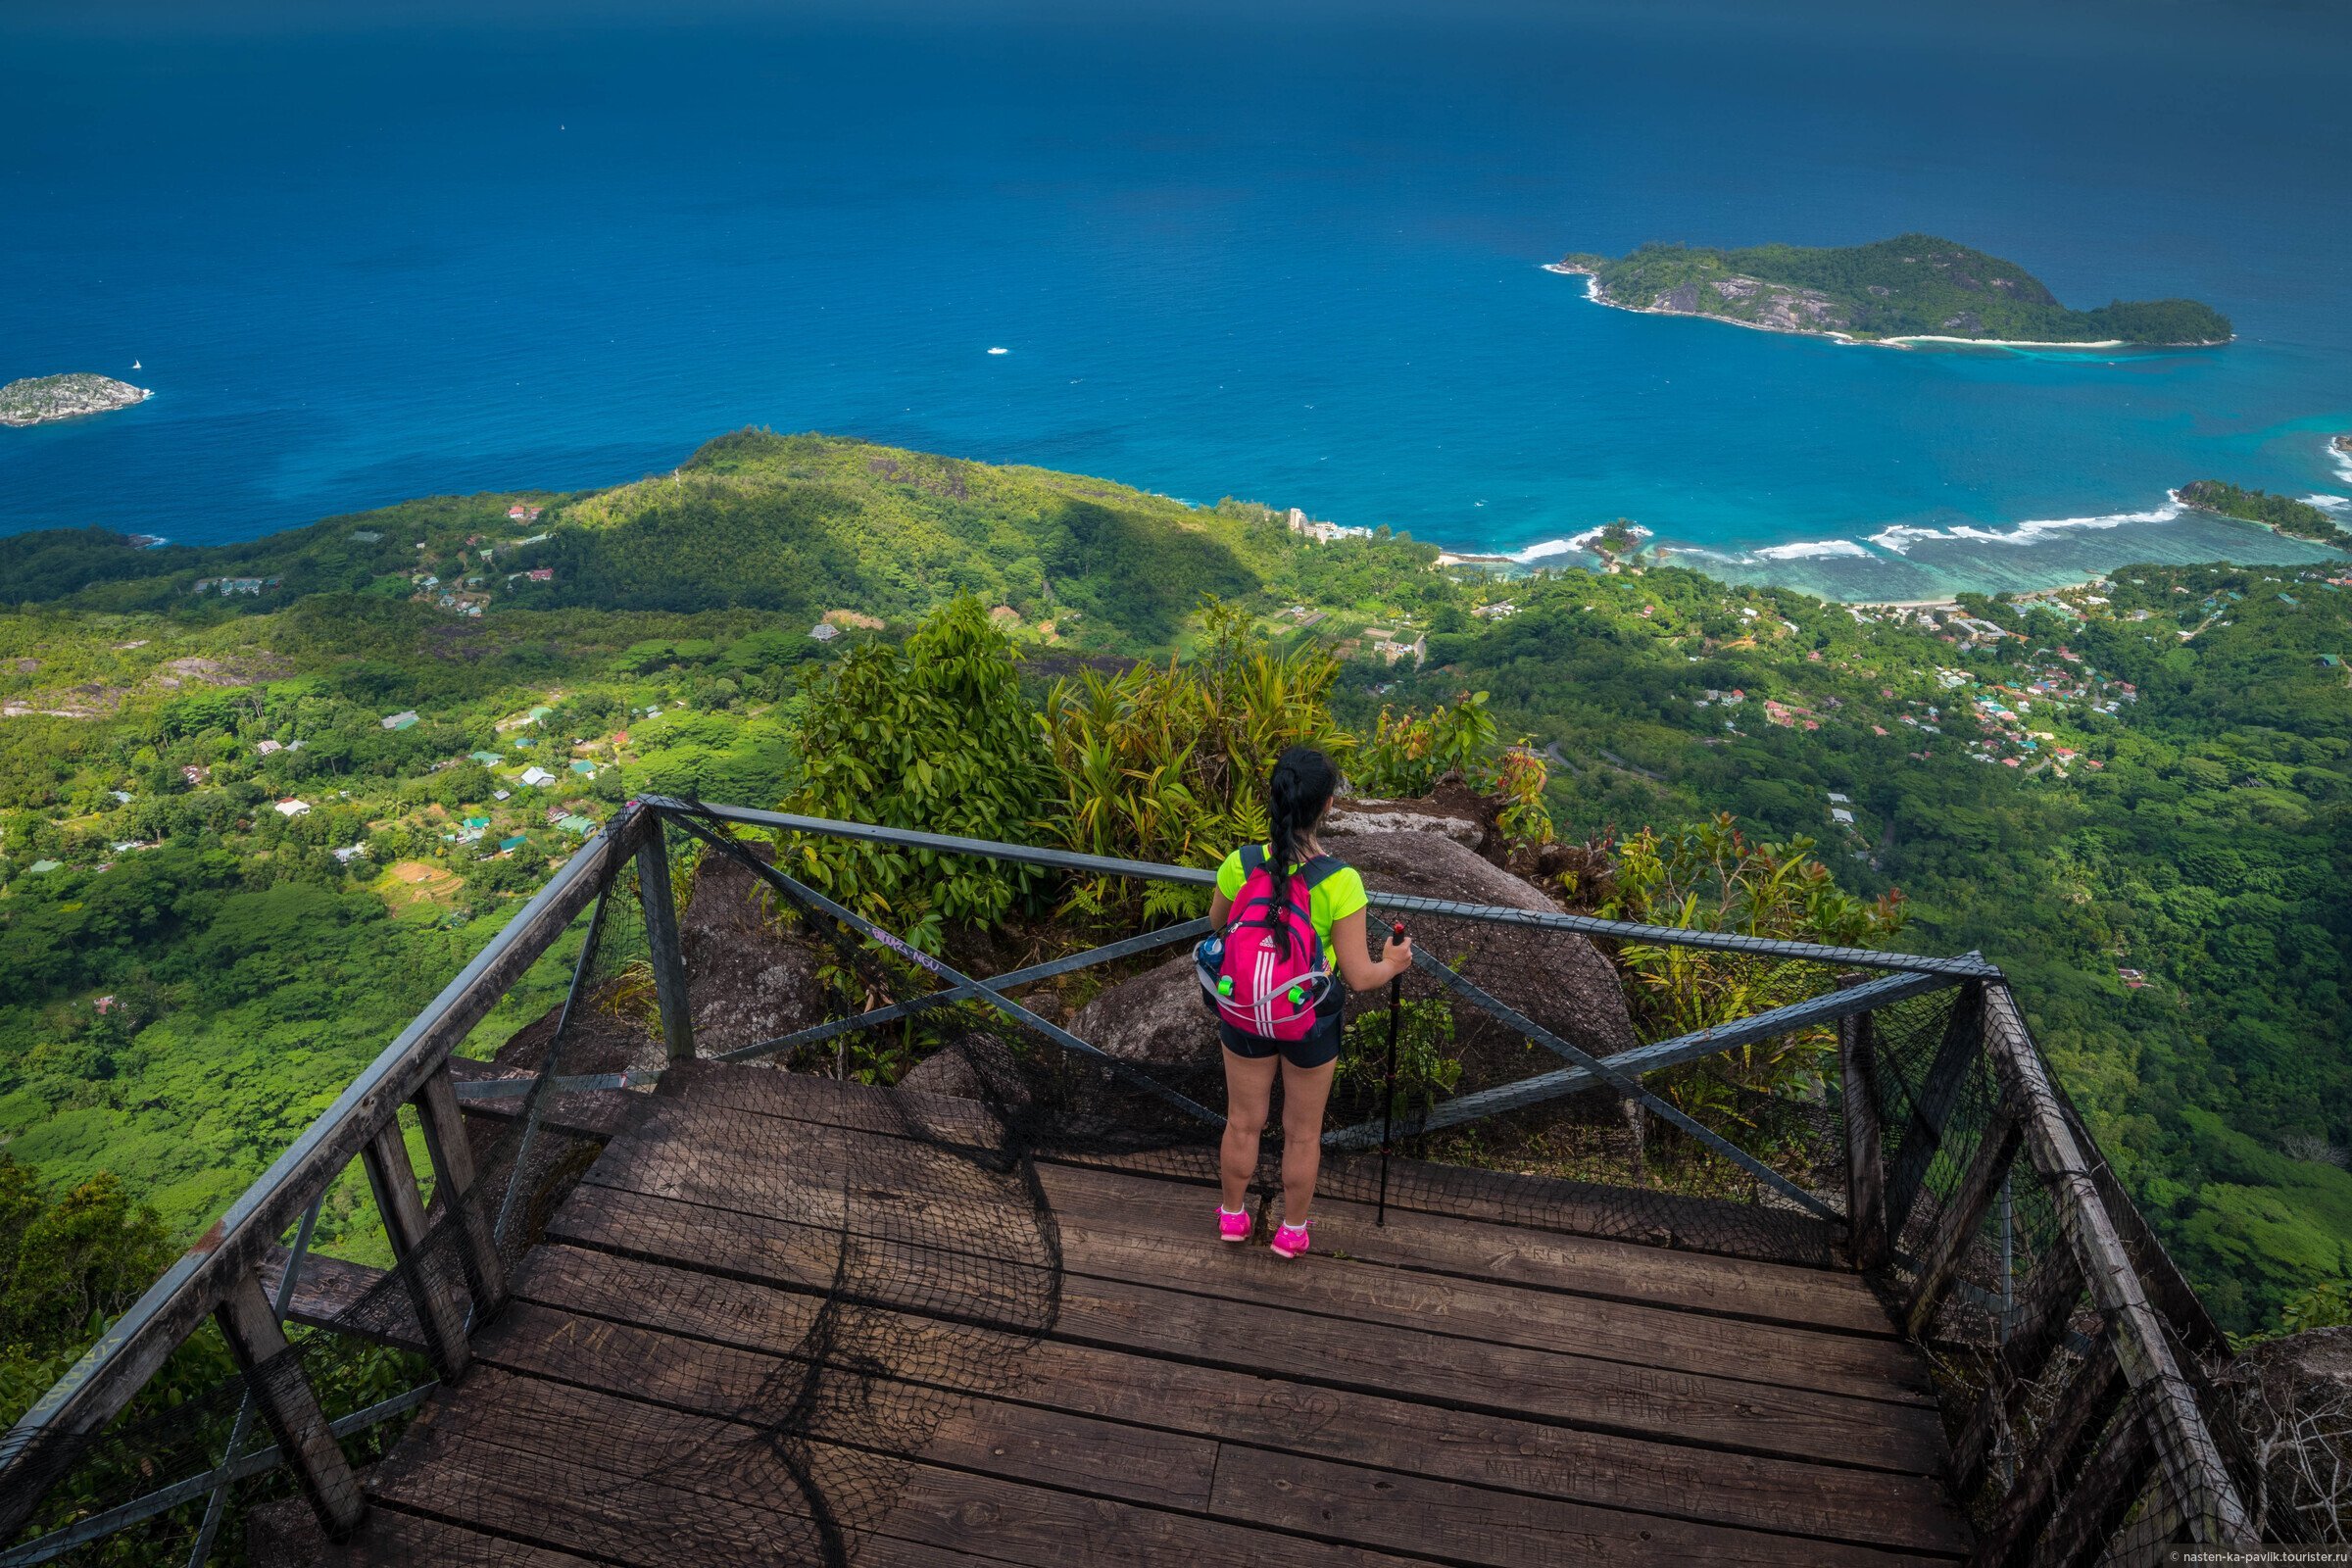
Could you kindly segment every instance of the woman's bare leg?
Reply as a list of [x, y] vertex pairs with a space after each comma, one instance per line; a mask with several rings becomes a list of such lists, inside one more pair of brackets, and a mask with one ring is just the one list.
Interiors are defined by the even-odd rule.
[[1275, 1054], [1260, 1058], [1243, 1057], [1229, 1049], [1222, 1051], [1227, 1090], [1228, 1109], [1220, 1155], [1221, 1200], [1226, 1212], [1242, 1212], [1245, 1207], [1249, 1185], [1255, 1172], [1279, 1059]]
[[1285, 1061], [1282, 1066], [1284, 1088], [1283, 1222], [1291, 1226], [1305, 1224], [1319, 1175], [1320, 1147], [1325, 1109], [1336, 1072], [1336, 1059], [1314, 1068], [1300, 1068]]

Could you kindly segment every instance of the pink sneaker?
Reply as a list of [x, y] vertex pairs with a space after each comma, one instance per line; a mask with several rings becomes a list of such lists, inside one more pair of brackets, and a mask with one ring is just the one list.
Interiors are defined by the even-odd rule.
[[1228, 1211], [1220, 1205], [1218, 1211], [1219, 1234], [1222, 1241], [1229, 1244], [1239, 1244], [1248, 1242], [1253, 1228], [1251, 1219], [1247, 1211], [1239, 1212]]
[[1270, 1244], [1271, 1249], [1279, 1257], [1295, 1258], [1305, 1253], [1309, 1247], [1308, 1224], [1294, 1226], [1285, 1222], [1278, 1227]]

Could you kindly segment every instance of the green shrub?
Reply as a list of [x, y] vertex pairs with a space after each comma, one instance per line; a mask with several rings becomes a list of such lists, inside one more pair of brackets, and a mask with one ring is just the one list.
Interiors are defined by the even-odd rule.
[[1373, 736], [1357, 748], [1348, 764], [1348, 784], [1356, 792], [1386, 799], [1425, 796], [1448, 775], [1474, 781], [1491, 768], [1494, 757], [1495, 721], [1488, 707], [1488, 692], [1462, 692], [1449, 707], [1435, 709], [1425, 716], [1408, 710], [1399, 714], [1383, 707]]
[[[1727, 813], [1695, 826], [1662, 832], [1644, 827], [1617, 851], [1612, 898], [1600, 907], [1601, 916], [1644, 924], [1857, 947], [1883, 945], [1900, 929], [1904, 913], [1899, 894], [1869, 904], [1838, 889], [1802, 836], [1780, 845], [1749, 840]], [[1660, 945], [1628, 944], [1618, 956], [1632, 983], [1626, 997], [1639, 1033], [1650, 1040], [1669, 1038], [1741, 1018], [1820, 994], [1828, 978], [1819, 966], [1773, 957]], [[1703, 1119], [1736, 1119], [1740, 1092], [1784, 1093], [1813, 1081], [1835, 1041], [1834, 1030], [1816, 1028], [1756, 1043], [1663, 1075], [1662, 1092], [1681, 1108]]]
[[[1292, 744], [1314, 744], [1344, 762], [1352, 740], [1337, 726], [1328, 704], [1339, 666], [1327, 651], [1311, 645], [1279, 652], [1241, 615], [1211, 601], [1204, 611], [1205, 651], [1189, 662], [1137, 665], [1114, 677], [1092, 672], [1055, 683], [1047, 697], [1045, 721], [1060, 795], [1054, 823], [1064, 844], [1083, 853], [1193, 865], [1213, 865], [1238, 845], [1260, 840], [1267, 833], [1261, 790], [1275, 759]], [[1066, 907], [1085, 913], [1102, 913], [1123, 897], [1116, 879], [1095, 877], [1074, 884]], [[1200, 912], [1206, 898], [1200, 890], [1157, 883], [1143, 900], [1146, 913]]]
[[[962, 595], [925, 619], [902, 651], [877, 641], [864, 642], [805, 677], [802, 782], [782, 804], [796, 813], [1001, 841], [1027, 842], [1042, 836], [1052, 781], [1050, 760], [1037, 716], [1021, 698], [1013, 646], [991, 625], [980, 600]], [[938, 951], [945, 921], [1000, 921], [1040, 880], [1036, 870], [972, 858], [787, 834], [779, 845], [780, 860], [809, 882], [925, 950]]]

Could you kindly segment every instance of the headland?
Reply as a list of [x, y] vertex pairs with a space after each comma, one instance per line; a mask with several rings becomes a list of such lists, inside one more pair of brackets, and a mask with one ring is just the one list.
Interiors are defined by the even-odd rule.
[[2088, 311], [2067, 309], [2044, 284], [2017, 265], [1932, 235], [1909, 234], [1869, 245], [1832, 249], [1768, 245], [1733, 250], [1649, 243], [1617, 260], [1576, 252], [1546, 266], [1552, 272], [1587, 276], [1589, 299], [1638, 313], [1701, 317], [1763, 330], [1901, 347], [1934, 344], [2027, 348], [2210, 347], [2229, 342], [2233, 334], [2228, 318], [2201, 302], [2180, 299], [2115, 303]]

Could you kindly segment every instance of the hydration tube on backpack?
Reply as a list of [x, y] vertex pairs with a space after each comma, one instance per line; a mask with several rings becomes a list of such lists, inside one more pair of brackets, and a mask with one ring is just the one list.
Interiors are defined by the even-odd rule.
[[1250, 1035], [1280, 1041], [1303, 1040], [1318, 1023], [1318, 1008], [1334, 987], [1329, 957], [1309, 916], [1313, 888], [1344, 866], [1335, 857], [1317, 856], [1306, 862], [1289, 879], [1284, 900], [1276, 900], [1267, 849], [1252, 845], [1241, 852], [1245, 880], [1232, 905], [1225, 932], [1206, 939], [1196, 948], [1196, 969], [1212, 1011], [1223, 1021]]

